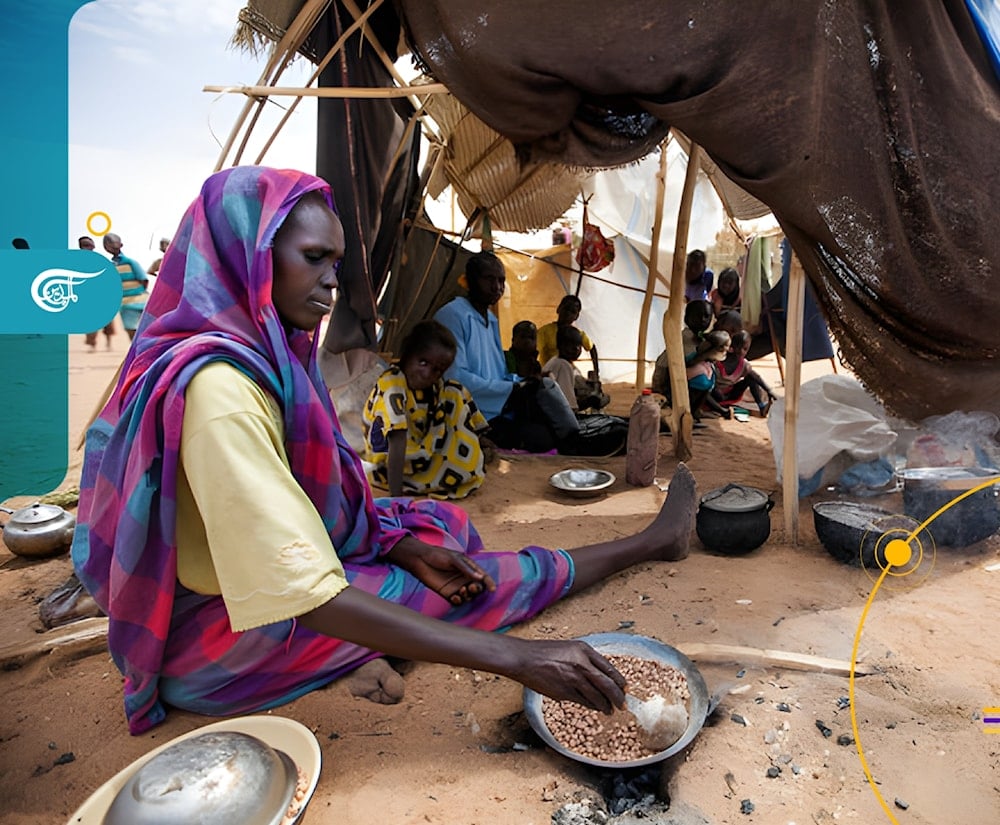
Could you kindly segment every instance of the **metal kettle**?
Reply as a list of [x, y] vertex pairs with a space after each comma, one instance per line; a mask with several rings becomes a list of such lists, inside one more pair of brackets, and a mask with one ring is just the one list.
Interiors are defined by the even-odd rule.
[[2, 535], [4, 543], [11, 552], [24, 557], [37, 558], [52, 556], [64, 553], [70, 549], [76, 523], [76, 517], [59, 506], [37, 502], [31, 505], [16, 510], [0, 507], [0, 511], [10, 514], [10, 518], [4, 526]]

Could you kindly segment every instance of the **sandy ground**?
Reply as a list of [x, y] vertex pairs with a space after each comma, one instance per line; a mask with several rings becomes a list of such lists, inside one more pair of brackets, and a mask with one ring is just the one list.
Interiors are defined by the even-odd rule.
[[[964, 550], [942, 550], [915, 575], [880, 589], [866, 617], [858, 658], [876, 666], [877, 674], [857, 678], [854, 704], [859, 741], [853, 742], [848, 677], [742, 663], [700, 665], [710, 689], [735, 686], [686, 752], [664, 764], [657, 782], [672, 808], [645, 821], [679, 823], [831, 823], [837, 821], [991, 825], [1000, 820], [1000, 737], [984, 735], [983, 708], [1000, 705], [1000, 604], [997, 536]], [[305, 818], [306, 823], [547, 823], [569, 803], [598, 799], [606, 775], [546, 749], [524, 720], [520, 686], [491, 674], [418, 663], [405, 672], [406, 697], [393, 707], [352, 698], [343, 684], [334, 684], [274, 711], [312, 728], [323, 751], [322, 776]], [[713, 555], [695, 539], [688, 560], [639, 566], [556, 606], [514, 633], [527, 637], [568, 637], [623, 628], [673, 644], [714, 642], [847, 659], [873, 582], [864, 571], [834, 562], [814, 536], [811, 507], [818, 497], [801, 501], [799, 543], [793, 547], [783, 529], [782, 506], [766, 422], [755, 417], [748, 422], [712, 420], [696, 437], [692, 467], [701, 493], [734, 481], [775, 492], [771, 537], [763, 547], [740, 559]], [[30, 825], [62, 823], [104, 781], [147, 750], [214, 720], [172, 711], [163, 725], [141, 737], [128, 736], [121, 707], [121, 679], [105, 651], [72, 657], [58, 651], [0, 671], [0, 822]], [[528, 543], [569, 546], [632, 532], [656, 511], [665, 495], [658, 487], [630, 488], [624, 482], [624, 458], [590, 460], [620, 477], [607, 495], [588, 500], [566, 499], [546, 485], [549, 474], [581, 462], [560, 457], [520, 457], [501, 460], [466, 505], [490, 547], [511, 548]], [[0, 602], [4, 647], [39, 639], [38, 602], [71, 573], [68, 557], [28, 562], [0, 547]], [[72, 451], [84, 422], [122, 356], [125, 340], [120, 334], [112, 351], [85, 352], [81, 338], [71, 341], [71, 484], [80, 456]], [[660, 478], [668, 480], [676, 464], [669, 436], [660, 436]], [[633, 390], [615, 387], [615, 410], [626, 413]], [[773, 361], [757, 364], [774, 386], [780, 385]], [[862, 752], [885, 806], [866, 780]]]

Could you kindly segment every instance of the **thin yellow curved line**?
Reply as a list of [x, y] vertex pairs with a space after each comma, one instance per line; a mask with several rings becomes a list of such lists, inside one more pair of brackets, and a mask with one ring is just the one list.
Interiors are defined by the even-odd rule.
[[[857, 655], [864, 623], [877, 591], [887, 575], [892, 565], [888, 561], [874, 585], [862, 612], [854, 638], [851, 655], [849, 679], [849, 700], [852, 729], [860, 761], [868, 783], [887, 816], [894, 825], [900, 825], [877, 787], [870, 770], [861, 744], [856, 715], [855, 688]], [[948, 509], [970, 495], [1000, 482], [1000, 477], [994, 477], [989, 480], [973, 487], [947, 502], [923, 522], [912, 532], [907, 540], [907, 545], [936, 518]], [[915, 567], [906, 573], [913, 571]]]
[[862, 629], [868, 612], [880, 585], [888, 573], [890, 565], [887, 564], [875, 584], [865, 604], [855, 635], [851, 655], [849, 681], [849, 700], [852, 729], [859, 757], [866, 779], [886, 814], [894, 825], [899, 825], [877, 787], [870, 770], [861, 744], [856, 715], [855, 690], [856, 664]]

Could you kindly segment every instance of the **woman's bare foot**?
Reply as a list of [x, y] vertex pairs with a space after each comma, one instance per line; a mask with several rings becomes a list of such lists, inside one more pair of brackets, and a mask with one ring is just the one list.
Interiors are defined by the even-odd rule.
[[384, 658], [378, 658], [367, 662], [351, 673], [344, 677], [349, 691], [355, 697], [368, 699], [379, 704], [396, 704], [402, 700], [405, 689], [405, 683], [402, 676], [394, 670]]
[[667, 495], [661, 508], [655, 519], [643, 532], [656, 551], [656, 558], [667, 561], [676, 561], [687, 557], [689, 550], [691, 533], [697, 508], [697, 491], [695, 479], [686, 464], [680, 462], [669, 484]]

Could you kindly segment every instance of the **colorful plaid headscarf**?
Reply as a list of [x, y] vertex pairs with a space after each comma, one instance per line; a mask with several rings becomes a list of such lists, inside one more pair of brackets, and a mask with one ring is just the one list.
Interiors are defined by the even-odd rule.
[[378, 552], [379, 542], [389, 543], [389, 534], [379, 532], [378, 518], [359, 467], [344, 463], [353, 454], [344, 442], [316, 362], [317, 338], [299, 329], [286, 334], [271, 299], [273, 242], [275, 233], [296, 202], [307, 192], [321, 190], [332, 207], [330, 189], [323, 180], [300, 172], [238, 166], [211, 176], [187, 211], [167, 253], [115, 391], [87, 435], [77, 526], [71, 553], [80, 580], [109, 617], [109, 650], [125, 678], [125, 708], [132, 734], [139, 733], [160, 722], [165, 714], [157, 689], [176, 588], [176, 486], [185, 389], [192, 376], [210, 361], [225, 360], [242, 370], [276, 398], [283, 412], [287, 453], [292, 472], [323, 518], [341, 557], [356, 552]]

